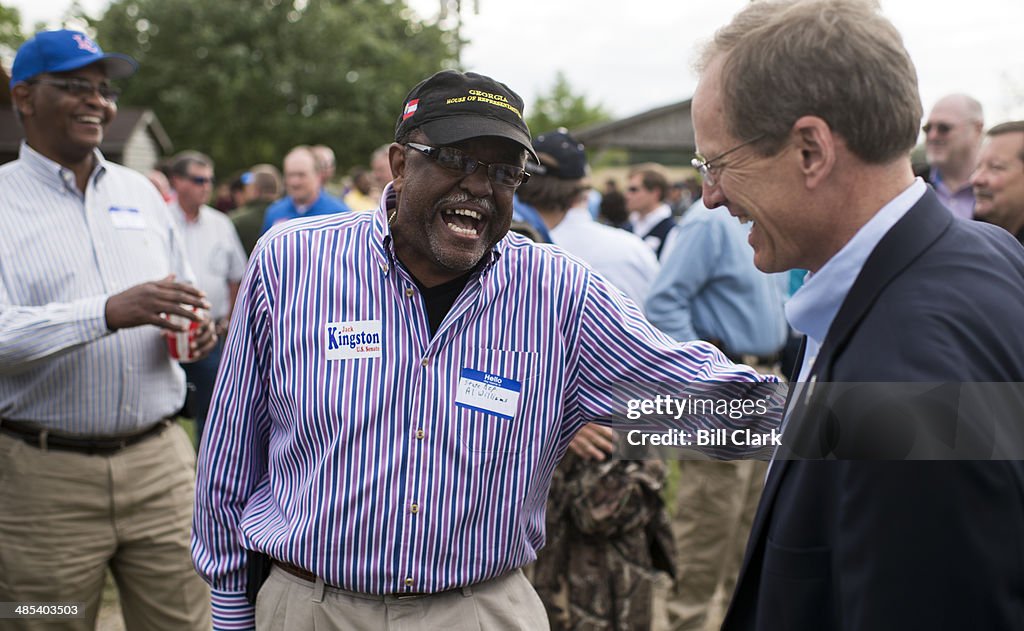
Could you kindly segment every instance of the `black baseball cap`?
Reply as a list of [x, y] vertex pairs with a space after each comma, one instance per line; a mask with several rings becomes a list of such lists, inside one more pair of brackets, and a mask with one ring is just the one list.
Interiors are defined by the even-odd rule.
[[557, 130], [538, 135], [533, 142], [534, 153], [546, 156], [546, 161], [528, 164], [527, 169], [531, 174], [548, 176], [564, 180], [583, 179], [587, 174], [587, 163], [583, 144], [574, 139], [564, 127]]
[[523, 118], [523, 99], [506, 85], [478, 73], [445, 70], [437, 73], [415, 86], [405, 99], [402, 113], [398, 117], [395, 132], [396, 141], [414, 128], [421, 128], [433, 143], [450, 144], [477, 137], [492, 136], [506, 138], [519, 144], [536, 160], [531, 144], [530, 132]]

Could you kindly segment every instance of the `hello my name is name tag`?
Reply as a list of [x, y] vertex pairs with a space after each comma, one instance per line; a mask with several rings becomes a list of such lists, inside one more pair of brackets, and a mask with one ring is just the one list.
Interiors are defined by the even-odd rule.
[[505, 377], [463, 367], [457, 389], [456, 402], [457, 406], [511, 420], [516, 416], [521, 389], [521, 382]]
[[119, 229], [138, 230], [144, 230], [146, 227], [145, 221], [138, 209], [134, 208], [113, 206], [109, 208], [109, 214], [111, 221], [115, 228]]

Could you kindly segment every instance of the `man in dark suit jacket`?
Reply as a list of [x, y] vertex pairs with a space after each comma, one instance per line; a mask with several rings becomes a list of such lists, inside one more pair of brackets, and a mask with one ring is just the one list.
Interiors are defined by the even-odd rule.
[[[1024, 250], [1010, 235], [986, 225], [957, 220], [912, 173], [909, 155], [922, 114], [914, 68], [894, 27], [867, 2], [852, 0], [802, 0], [751, 5], [720, 31], [705, 53], [692, 108], [696, 140], [703, 156], [694, 160], [704, 179], [704, 199], [709, 207], [724, 205], [738, 218], [754, 222], [750, 238], [758, 268], [768, 273], [803, 267], [813, 274], [786, 307], [791, 324], [808, 337], [779, 452], [771, 466], [734, 596], [722, 628], [726, 630], [935, 629], [1024, 629], [1024, 467], [1019, 460], [977, 460], [998, 447], [969, 451], [972, 460], [921, 461], [869, 460], [860, 456], [899, 457], [901, 418], [862, 417], [845, 426], [810, 403], [825, 382], [953, 382], [954, 389], [971, 382], [1024, 382]], [[849, 437], [875, 422], [878, 440], [850, 447]], [[960, 443], [986, 434], [968, 420], [956, 428]], [[808, 457], [807, 444], [819, 449], [818, 458]], [[1020, 403], [1011, 411], [1024, 420]]]

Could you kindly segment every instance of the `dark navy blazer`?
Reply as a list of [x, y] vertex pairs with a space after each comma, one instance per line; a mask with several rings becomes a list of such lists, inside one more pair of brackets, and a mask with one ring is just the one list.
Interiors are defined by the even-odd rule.
[[[1017, 461], [956, 461], [776, 460], [771, 468], [723, 631], [927, 630], [1024, 629], [1024, 463]], [[846, 297], [824, 341], [807, 382], [1024, 382], [1024, 249], [1011, 235], [994, 226], [955, 219], [930, 190], [878, 243]], [[824, 422], [791, 400], [794, 415], [805, 414], [803, 427]]]

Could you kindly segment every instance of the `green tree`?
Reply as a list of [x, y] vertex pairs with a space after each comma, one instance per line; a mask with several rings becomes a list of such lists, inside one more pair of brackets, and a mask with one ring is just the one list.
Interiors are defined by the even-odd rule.
[[573, 130], [609, 120], [612, 116], [600, 103], [592, 105], [587, 103], [586, 97], [581, 94], [575, 94], [563, 72], [559, 71], [549, 92], [538, 96], [529, 110], [527, 121], [532, 133], [536, 134], [562, 127]]
[[17, 49], [24, 40], [21, 30], [20, 23], [20, 13], [16, 8], [10, 7], [6, 7], [0, 3], [0, 54], [6, 53], [5, 49], [12, 52]]
[[394, 124], [406, 93], [418, 81], [456, 61], [459, 43], [453, 35], [416, 19], [403, 1], [369, 0], [234, 0], [114, 0], [102, 18], [90, 21], [104, 49], [128, 53], [140, 62], [140, 71], [125, 83], [122, 105], [153, 108], [177, 149], [194, 148], [209, 153], [223, 175], [262, 161], [279, 165], [286, 150], [299, 143], [326, 144], [335, 150], [340, 168], [365, 163], [373, 149], [393, 138]]

